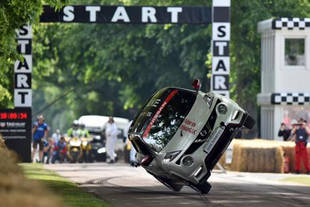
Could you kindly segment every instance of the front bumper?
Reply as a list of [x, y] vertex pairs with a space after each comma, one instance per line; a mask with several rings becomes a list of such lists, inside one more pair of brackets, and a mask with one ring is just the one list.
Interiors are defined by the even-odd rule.
[[[184, 154], [179, 157], [176, 161], [163, 163], [163, 165], [167, 172], [174, 177], [181, 180], [185, 183], [196, 184], [204, 183], [209, 177], [211, 171], [227, 148], [232, 140], [244, 124], [247, 114], [244, 114], [241, 120], [238, 124], [234, 123], [229, 123], [226, 125], [221, 126], [213, 130], [212, 134], [209, 137], [196, 151], [191, 154]], [[188, 166], [184, 163], [184, 159], [189, 156], [193, 158], [194, 162], [192, 165]]]

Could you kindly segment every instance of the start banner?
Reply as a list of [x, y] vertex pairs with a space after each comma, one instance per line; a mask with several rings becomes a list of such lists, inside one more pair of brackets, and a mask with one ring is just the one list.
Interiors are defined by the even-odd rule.
[[64, 7], [59, 11], [55, 11], [55, 8], [48, 6], [44, 6], [44, 10], [40, 18], [40, 22], [53, 22], [76, 23], [101, 23], [142, 24], [167, 24], [171, 23], [176, 24], [208, 24], [212, 22], [211, 13], [211, 8], [206, 7], [190, 6], [185, 7], [177, 6], [164, 7], [150, 6], [113, 6], [91, 5], [69, 5]]

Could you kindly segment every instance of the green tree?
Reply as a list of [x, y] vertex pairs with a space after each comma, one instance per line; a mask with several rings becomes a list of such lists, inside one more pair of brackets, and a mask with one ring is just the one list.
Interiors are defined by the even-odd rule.
[[[261, 63], [260, 40], [260, 35], [257, 31], [257, 26], [258, 22], [269, 18], [288, 17], [309, 17], [310, 13], [310, 2], [303, 0], [251, 0], [253, 1], [240, 0], [242, 1], [232, 0], [232, 13], [231, 20], [232, 22], [231, 37], [231, 90], [232, 98], [244, 107], [255, 117], [259, 117], [258, 107], [256, 101], [256, 96], [260, 91], [260, 74], [261, 76], [260, 67]], [[256, 128], [256, 132], [259, 125], [257, 121]]]
[[13, 107], [12, 102], [13, 72], [12, 65], [16, 59], [21, 57], [17, 54], [16, 47], [16, 38], [15, 29], [19, 28], [27, 23], [32, 24], [38, 23], [39, 17], [42, 11], [42, 7], [43, 3], [49, 4], [57, 7], [61, 7], [66, 0], [48, 0], [44, 1], [38, 0], [1, 0], [0, 3], [0, 69], [0, 107]]
[[[210, 41], [210, 29], [204, 25], [200, 26], [186, 25], [81, 25], [42, 24], [36, 29], [34, 42], [35, 46], [34, 54], [38, 61], [35, 65], [34, 76], [37, 83], [47, 81], [64, 90], [74, 86], [75, 92], [64, 98], [74, 113], [75, 118], [84, 114], [94, 114], [113, 115], [129, 117], [129, 109], [137, 109], [157, 89], [168, 86], [174, 86], [189, 87], [193, 78], [206, 79], [207, 68], [204, 63], [209, 49]], [[161, 6], [164, 1], [156, 3]]]
[[[204, 85], [203, 90], [209, 90], [209, 80], [206, 75], [210, 72], [210, 55], [211, 28], [204, 25], [200, 26], [186, 25], [112, 25], [52, 24], [41, 24], [34, 27], [35, 31], [34, 40], [34, 95], [35, 106], [34, 111], [40, 111], [41, 107], [47, 105], [73, 87], [75, 89], [46, 111], [51, 118], [65, 114], [61, 117], [70, 120], [84, 114], [95, 114], [129, 116], [128, 109], [138, 109], [149, 96], [157, 89], [171, 85], [188, 88], [193, 78], [202, 78]], [[257, 32], [257, 23], [265, 19], [276, 17], [307, 17], [310, 13], [310, 6], [307, 0], [255, 0], [251, 1], [241, 0], [232, 0], [231, 17], [232, 21], [231, 38], [231, 97], [249, 111], [254, 117], [257, 113], [256, 96], [260, 89], [260, 36]], [[210, 6], [211, 2], [196, 0], [187, 1], [181, 0], [156, 1], [152, 0], [124, 0], [112, 1], [104, 0], [100, 1], [90, 0], [82, 1], [76, 0], [69, 3], [74, 4], [131, 5], [153, 5], [158, 6], [181, 5], [195, 5]]]

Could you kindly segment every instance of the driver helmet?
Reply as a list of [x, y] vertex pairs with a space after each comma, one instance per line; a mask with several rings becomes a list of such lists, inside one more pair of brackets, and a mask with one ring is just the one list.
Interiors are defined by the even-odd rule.
[[73, 126], [74, 128], [78, 128], [79, 124], [78, 120], [74, 120], [73, 122]]

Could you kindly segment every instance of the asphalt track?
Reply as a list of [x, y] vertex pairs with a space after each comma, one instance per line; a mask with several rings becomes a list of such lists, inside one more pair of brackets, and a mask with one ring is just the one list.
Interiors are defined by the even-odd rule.
[[288, 177], [297, 175], [285, 174], [247, 173], [229, 172], [225, 173], [218, 171], [213, 172], [209, 180], [212, 186], [211, 191], [206, 195], [201, 195], [194, 191], [190, 188], [184, 187], [181, 192], [172, 192], [156, 180], [150, 175], [145, 172], [143, 168], [134, 168], [122, 163], [113, 164], [99, 163], [91, 164], [65, 164], [45, 165], [46, 168], [52, 170], [78, 184], [86, 191], [94, 193], [98, 197], [104, 200], [115, 207], [148, 207], [161, 206], [178, 207], [182, 206], [199, 207], [205, 206], [254, 207], [264, 207], [269, 206], [276, 207], [299, 206], [310, 206], [310, 186], [281, 182], [278, 180]]

